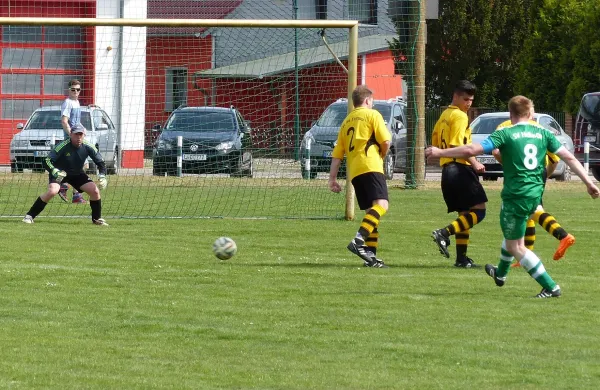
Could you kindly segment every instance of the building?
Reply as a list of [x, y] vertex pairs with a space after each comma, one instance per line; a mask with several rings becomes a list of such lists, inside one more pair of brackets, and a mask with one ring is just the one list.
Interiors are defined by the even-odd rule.
[[[155, 28], [95, 26], [2, 26], [0, 32], [0, 164], [9, 164], [9, 145], [18, 123], [24, 122], [37, 107], [61, 103], [66, 95], [66, 85], [72, 77], [82, 80], [81, 104], [95, 104], [103, 107], [121, 130], [120, 141], [122, 153], [121, 163], [123, 168], [143, 167], [144, 151], [152, 142], [152, 129], [164, 122], [172, 110], [181, 104], [194, 105], [235, 105], [252, 123], [260, 146], [261, 134], [281, 133], [289, 143], [298, 120], [302, 129], [306, 129], [333, 100], [346, 95], [346, 72], [335, 60], [325, 42], [344, 64], [347, 56], [347, 30], [328, 29], [322, 35], [318, 29]], [[48, 0], [43, 2], [31, 0], [0, 0], [0, 17], [22, 17], [162, 19], [198, 18], [205, 19], [335, 19], [360, 20], [359, 37], [359, 83], [366, 83], [376, 91], [376, 98], [390, 98], [403, 94], [401, 76], [394, 73], [394, 62], [387, 43], [395, 36], [395, 28], [389, 17], [387, 0], [165, 0]]]

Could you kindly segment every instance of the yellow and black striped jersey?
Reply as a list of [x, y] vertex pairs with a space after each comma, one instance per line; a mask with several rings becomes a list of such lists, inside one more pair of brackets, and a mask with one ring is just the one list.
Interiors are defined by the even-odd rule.
[[[432, 136], [432, 145], [441, 149], [445, 149], [464, 145], [471, 144], [471, 131], [467, 114], [455, 106], [450, 105], [442, 114], [436, 123]], [[440, 167], [450, 162], [457, 162], [466, 165], [471, 165], [467, 160], [460, 158], [440, 158]]]
[[348, 114], [341, 125], [336, 144], [332, 153], [333, 158], [343, 159], [346, 154], [348, 174], [350, 180], [361, 174], [369, 172], [376, 172], [383, 173], [383, 160], [380, 155], [380, 150], [379, 145], [387, 141], [391, 141], [391, 135], [385, 124], [382, 115], [376, 110], [365, 107], [357, 107]]

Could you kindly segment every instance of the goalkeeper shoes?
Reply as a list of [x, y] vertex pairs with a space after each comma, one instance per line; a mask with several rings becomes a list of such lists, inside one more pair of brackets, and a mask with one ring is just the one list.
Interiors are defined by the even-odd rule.
[[103, 226], [107, 226], [108, 228], [109, 224], [102, 218], [98, 218], [100, 219], [92, 220], [93, 224]]
[[32, 216], [28, 215], [27, 215], [23, 218], [22, 222], [28, 224], [33, 224], [34, 222], [34, 220]]

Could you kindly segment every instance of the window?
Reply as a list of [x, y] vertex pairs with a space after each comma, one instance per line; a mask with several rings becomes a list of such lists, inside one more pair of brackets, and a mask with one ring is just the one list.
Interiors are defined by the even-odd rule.
[[315, 0], [316, 6], [316, 19], [320, 19], [325, 20], [327, 19], [327, 0]]
[[377, 0], [348, 0], [348, 13], [349, 19], [353, 20], [357, 20], [361, 23], [368, 24], [377, 24]]
[[187, 102], [187, 68], [166, 68], [166, 90], [165, 111], [170, 112]]
[[40, 107], [40, 100], [8, 99], [1, 99], [2, 111], [2, 119], [10, 119], [12, 120], [17, 119], [28, 118], [36, 109]]
[[2, 48], [2, 69], [34, 69], [41, 68], [41, 49], [31, 49], [9, 48]]
[[1, 92], [4, 94], [40, 94], [40, 84], [41, 76], [33, 74], [3, 74], [1, 79], [2, 81], [2, 87]]

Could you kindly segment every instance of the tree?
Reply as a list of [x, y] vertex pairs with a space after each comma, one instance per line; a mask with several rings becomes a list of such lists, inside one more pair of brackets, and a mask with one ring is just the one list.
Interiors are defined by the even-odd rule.
[[426, 90], [428, 106], [437, 106], [447, 104], [451, 98], [454, 85], [459, 79], [469, 79], [479, 86], [474, 105], [481, 107], [504, 107], [508, 99], [513, 96], [515, 71], [518, 67], [517, 60], [523, 42], [530, 30], [530, 15], [524, 12], [515, 12], [515, 10], [531, 9], [536, 0], [441, 0], [439, 4], [440, 10], [439, 19], [428, 21], [428, 40], [426, 52]]

